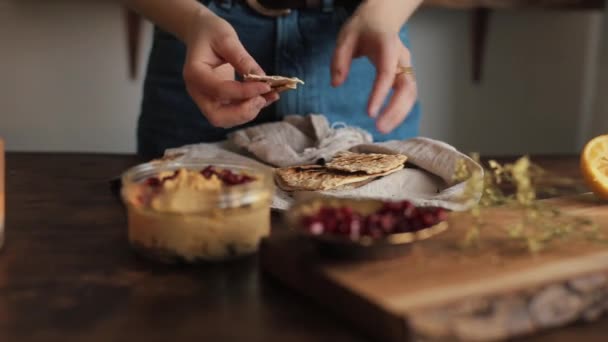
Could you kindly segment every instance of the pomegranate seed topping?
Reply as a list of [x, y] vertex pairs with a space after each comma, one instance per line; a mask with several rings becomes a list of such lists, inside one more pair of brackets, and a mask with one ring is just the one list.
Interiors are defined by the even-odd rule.
[[436, 222], [436, 217], [430, 212], [426, 212], [422, 214], [421, 219], [422, 222], [426, 227], [434, 225]]
[[337, 226], [337, 232], [342, 235], [349, 235], [350, 231], [350, 222], [346, 221], [338, 221]]
[[385, 202], [383, 206], [383, 211], [392, 212], [398, 211], [402, 209], [402, 203], [400, 202]]
[[246, 183], [251, 182], [255, 179], [252, 177], [247, 175], [243, 175], [241, 179], [241, 183]]
[[410, 232], [411, 230], [411, 225], [409, 221], [407, 220], [401, 219], [397, 224], [396, 231], [399, 232]]
[[380, 224], [381, 218], [379, 214], [375, 213], [373, 213], [367, 217], [367, 219], [365, 223], [367, 227], [367, 231], [371, 233], [371, 231], [378, 229], [380, 229]]
[[163, 182], [174, 179], [179, 175], [180, 170], [178, 169], [179, 170], [175, 170], [172, 175], [168, 176], [162, 178], [161, 182]]
[[396, 221], [395, 217], [389, 214], [386, 214], [380, 217], [380, 226], [383, 231], [387, 233], [391, 232], [395, 229], [395, 225]]
[[369, 230], [369, 234], [373, 239], [381, 238], [384, 234], [381, 229], [377, 228], [376, 228]]
[[322, 218], [327, 218], [331, 217], [335, 215], [335, 209], [331, 207], [324, 207], [320, 209], [319, 214]]
[[333, 217], [326, 220], [324, 220], [324, 225], [326, 229], [327, 232], [333, 233], [337, 232], [338, 221]]
[[442, 208], [438, 208], [436, 213], [437, 219], [439, 222], [447, 220], [448, 216], [448, 212], [444, 209]]
[[216, 174], [216, 171], [214, 167], [212, 166], [208, 166], [200, 172], [204, 177], [208, 179], [212, 177], [212, 175]]
[[353, 209], [350, 207], [344, 206], [340, 208], [340, 210], [341, 214], [347, 217], [352, 217], [354, 213]]
[[353, 239], [357, 239], [360, 237], [361, 233], [361, 221], [359, 217], [355, 217], [350, 223], [350, 237]]
[[323, 233], [323, 223], [317, 221], [310, 225], [309, 230], [313, 235], [319, 235]]
[[157, 187], [161, 185], [162, 184], [161, 180], [155, 177], [151, 177], [147, 179], [146, 182], [147, 185], [153, 187]]
[[219, 172], [215, 167], [211, 166], [207, 166], [206, 168], [200, 171], [203, 176], [208, 179], [215, 175], [226, 185], [230, 186], [243, 184], [251, 182], [255, 180], [255, 178], [251, 176], [247, 175], [240, 175], [233, 172], [227, 169], [225, 169]]
[[316, 235], [324, 233], [348, 237], [355, 240], [363, 236], [369, 236], [373, 238], [379, 238], [393, 233], [412, 232], [432, 226], [446, 219], [448, 214], [446, 209], [434, 207], [416, 208], [409, 200], [400, 202], [387, 202], [375, 212], [365, 216], [355, 213], [352, 208], [344, 206], [336, 208], [332, 207], [323, 207], [314, 215], [306, 217], [302, 220], [302, 226], [311, 233]]

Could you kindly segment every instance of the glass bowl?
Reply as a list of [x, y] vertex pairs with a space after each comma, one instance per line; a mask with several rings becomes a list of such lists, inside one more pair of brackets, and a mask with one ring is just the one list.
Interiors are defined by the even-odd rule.
[[[202, 159], [201, 160], [175, 161], [155, 161], [138, 165], [126, 171], [122, 176], [121, 197], [127, 209], [129, 241], [132, 247], [145, 256], [167, 263], [179, 262], [218, 261], [233, 259], [253, 254], [257, 252], [261, 239], [269, 235], [271, 226], [270, 209], [274, 188], [271, 171], [260, 167]], [[251, 176], [254, 180], [244, 184], [230, 185], [221, 182], [221, 187], [207, 188], [203, 179], [198, 179], [200, 171], [212, 165], [218, 171], [229, 170], [234, 174]], [[168, 175], [173, 176], [187, 174], [193, 179], [202, 183], [195, 186], [194, 181], [189, 183], [183, 179], [158, 183], [159, 175]]]

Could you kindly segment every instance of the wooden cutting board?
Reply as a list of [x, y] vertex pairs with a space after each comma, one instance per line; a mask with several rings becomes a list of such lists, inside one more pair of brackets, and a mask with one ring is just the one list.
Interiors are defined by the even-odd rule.
[[[262, 243], [260, 254], [262, 268], [265, 272], [338, 313], [371, 336], [388, 341], [405, 341], [412, 338], [455, 340], [494, 340], [531, 333], [541, 330], [599, 316], [608, 306], [608, 244], [586, 238], [579, 234], [571, 234], [552, 243], [539, 253], [530, 253], [522, 243], [508, 238], [504, 232], [507, 227], [520, 219], [521, 212], [505, 208], [491, 208], [484, 215], [487, 225], [482, 228], [480, 247], [462, 248], [462, 241], [471, 224], [459, 212], [449, 219], [450, 229], [432, 239], [415, 244], [407, 255], [387, 260], [339, 261], [321, 256], [311, 241], [295, 235], [287, 229], [282, 229]], [[588, 218], [598, 225], [600, 231], [608, 236], [608, 203], [587, 195], [549, 200], [545, 202], [559, 208], [564, 213]]]

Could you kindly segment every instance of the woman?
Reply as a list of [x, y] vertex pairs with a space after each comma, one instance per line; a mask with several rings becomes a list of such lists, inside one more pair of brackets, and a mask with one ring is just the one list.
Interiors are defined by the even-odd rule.
[[[318, 113], [326, 115], [331, 122], [343, 122], [366, 129], [372, 133], [375, 140], [402, 139], [417, 135], [420, 116], [415, 82], [412, 75], [398, 72], [400, 67], [408, 67], [411, 63], [405, 23], [422, 0], [366, 0], [359, 2], [320, 0], [205, 0], [125, 0], [126, 4], [156, 24], [152, 50], [150, 55], [138, 128], [138, 154], [149, 158], [158, 157], [167, 148], [200, 142], [212, 142], [224, 139], [228, 132], [250, 125], [280, 120], [284, 115]], [[248, 73], [299, 77], [306, 85], [279, 94], [271, 90], [267, 84], [256, 82], [241, 82], [239, 77]], [[270, 10], [261, 3], [284, 3], [288, 10]]]

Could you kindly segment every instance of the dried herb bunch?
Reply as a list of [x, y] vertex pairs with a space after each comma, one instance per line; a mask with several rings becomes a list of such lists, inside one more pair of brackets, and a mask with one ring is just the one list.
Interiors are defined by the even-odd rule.
[[[471, 171], [464, 160], [458, 161], [455, 170], [455, 180], [461, 182], [466, 181], [464, 196], [468, 201], [481, 191], [481, 197], [479, 201], [471, 204], [471, 208], [468, 212], [472, 219], [471, 225], [467, 231], [463, 243], [464, 247], [477, 246], [482, 242], [483, 228], [487, 224], [484, 218], [484, 209], [497, 206], [508, 206], [521, 214], [519, 219], [507, 228], [505, 232], [509, 238], [522, 242], [530, 252], [536, 253], [548, 246], [551, 241], [576, 234], [582, 234], [585, 238], [595, 241], [602, 242], [606, 241], [592, 221], [586, 218], [564, 214], [558, 208], [536, 199], [539, 193], [549, 195], [559, 193], [558, 186], [574, 186], [578, 184], [572, 179], [555, 175], [532, 163], [526, 155], [511, 163], [501, 164], [494, 160], [489, 160], [488, 164], [483, 173]], [[482, 165], [478, 154], [472, 154], [471, 158]]]

